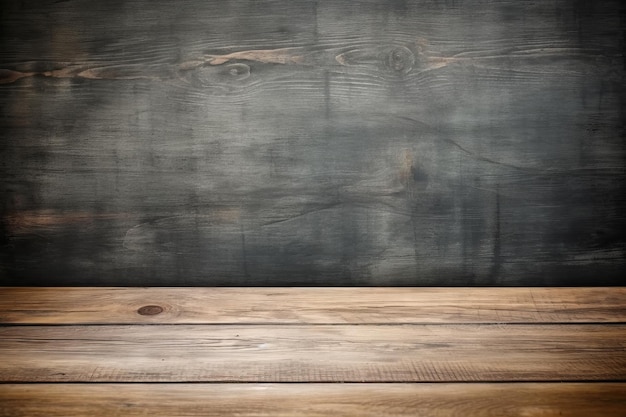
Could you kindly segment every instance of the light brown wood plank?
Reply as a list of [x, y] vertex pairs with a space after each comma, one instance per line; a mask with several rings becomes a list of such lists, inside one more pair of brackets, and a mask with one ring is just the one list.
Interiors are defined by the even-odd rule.
[[[552, 323], [626, 322], [626, 287], [562, 288], [226, 288], [0, 288], [0, 324], [104, 324], [169, 323], [174, 324], [251, 323], [306, 323], [329, 324], [358, 323], [515, 323], [533, 322]], [[146, 306], [159, 306], [162, 312], [157, 309], [139, 310]]]
[[11, 326], [0, 328], [0, 381], [5, 382], [410, 382], [503, 381], [626, 381], [626, 325], [607, 325], [290, 325], [213, 325], [87, 326]]
[[615, 417], [626, 416], [626, 383], [597, 383], [593, 384], [575, 383], [518, 383], [514, 384], [228, 384], [44, 384], [12, 384], [0, 386], [0, 417], [105, 416], [210, 416], [265, 417], [298, 416], [383, 417], [426, 416], [439, 417], [508, 416], [541, 417], [564, 416], [575, 417], [608, 416]]

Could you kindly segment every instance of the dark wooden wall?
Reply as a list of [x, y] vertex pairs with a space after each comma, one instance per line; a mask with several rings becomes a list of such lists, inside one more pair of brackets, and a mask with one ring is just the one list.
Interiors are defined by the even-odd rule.
[[7, 285], [568, 285], [623, 284], [626, 242], [624, 95], [626, 6], [619, 0], [580, 1], [476, 0], [253, 1], [87, 0], [2, 0], [0, 23], [0, 183], [1, 187], [0, 284]]

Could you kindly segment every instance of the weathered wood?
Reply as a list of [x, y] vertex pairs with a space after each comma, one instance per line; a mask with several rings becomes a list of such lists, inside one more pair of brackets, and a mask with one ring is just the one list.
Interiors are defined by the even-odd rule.
[[108, 2], [43, 0], [1, 3], [0, 10], [0, 184], [0, 284], [13, 285], [622, 285], [626, 236], [624, 113], [623, 6], [620, 0], [538, 2], [529, 0], [431, 1], [183, 0], [131, 0]]
[[56, 326], [12, 326], [0, 328], [0, 381], [5, 382], [408, 382], [505, 381], [626, 381], [626, 325], [608, 325], [291, 325], [246, 325]]
[[[626, 326], [623, 322], [624, 288], [607, 288], [195, 288], [3, 288], [0, 294], [0, 383], [0, 416], [107, 416], [114, 415], [195, 416], [397, 416], [591, 416], [595, 415], [626, 416]], [[430, 321], [434, 324], [398, 324], [417, 320]], [[477, 324], [454, 324], [450, 322], [476, 320]], [[502, 316], [514, 324], [496, 323]], [[225, 324], [236, 319], [249, 324]], [[371, 320], [379, 321], [380, 325], [364, 324]], [[128, 320], [132, 325], [113, 324]], [[296, 324], [300, 322], [337, 324]]]
[[318, 417], [332, 415], [342, 417], [412, 417], [417, 416], [450, 417], [454, 416], [481, 417], [493, 416], [554, 417], [560, 416], [575, 417], [603, 416], [620, 417], [626, 416], [626, 384], [620, 383], [581, 384], [577, 383], [518, 383], [514, 384], [228, 384], [72, 384], [0, 385], [0, 417], [13, 417], [128, 416], [155, 416], [174, 417], [178, 416], [261, 417]]
[[0, 288], [0, 323], [7, 324], [224, 324], [232, 323], [249, 324], [284, 324], [297, 323], [338, 324], [499, 323], [626, 323], [626, 287], [564, 288], [270, 288], [79, 288], [75, 287], [53, 288]]

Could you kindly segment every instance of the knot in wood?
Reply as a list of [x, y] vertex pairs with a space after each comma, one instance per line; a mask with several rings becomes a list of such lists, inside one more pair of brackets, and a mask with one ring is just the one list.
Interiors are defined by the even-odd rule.
[[250, 75], [250, 68], [247, 64], [237, 63], [235, 64], [227, 65], [225, 68], [227, 74], [232, 77], [236, 79], [241, 80], [248, 78]]
[[415, 56], [411, 50], [403, 46], [399, 46], [392, 49], [388, 52], [387, 57], [387, 61], [386, 63], [388, 67], [397, 72], [404, 73], [408, 73], [413, 67], [415, 63]]
[[142, 307], [141, 307], [137, 310], [138, 314], [146, 316], [158, 315], [164, 311], [163, 307], [156, 305], [147, 305]]
[[210, 87], [218, 90], [227, 91], [230, 86], [236, 86], [242, 81], [250, 77], [250, 67], [242, 63], [235, 63], [226, 65], [214, 66], [207, 64], [196, 68], [191, 76], [192, 84], [198, 87]]

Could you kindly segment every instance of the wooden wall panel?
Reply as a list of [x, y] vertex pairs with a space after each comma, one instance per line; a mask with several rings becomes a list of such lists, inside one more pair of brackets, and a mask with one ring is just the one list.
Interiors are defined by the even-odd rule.
[[382, 1], [244, 1], [50, 0], [2, 2], [0, 21], [0, 151], [1, 217], [0, 284], [9, 285], [606, 285], [622, 283], [625, 250], [624, 33], [626, 11], [619, 0], [593, 1]]

